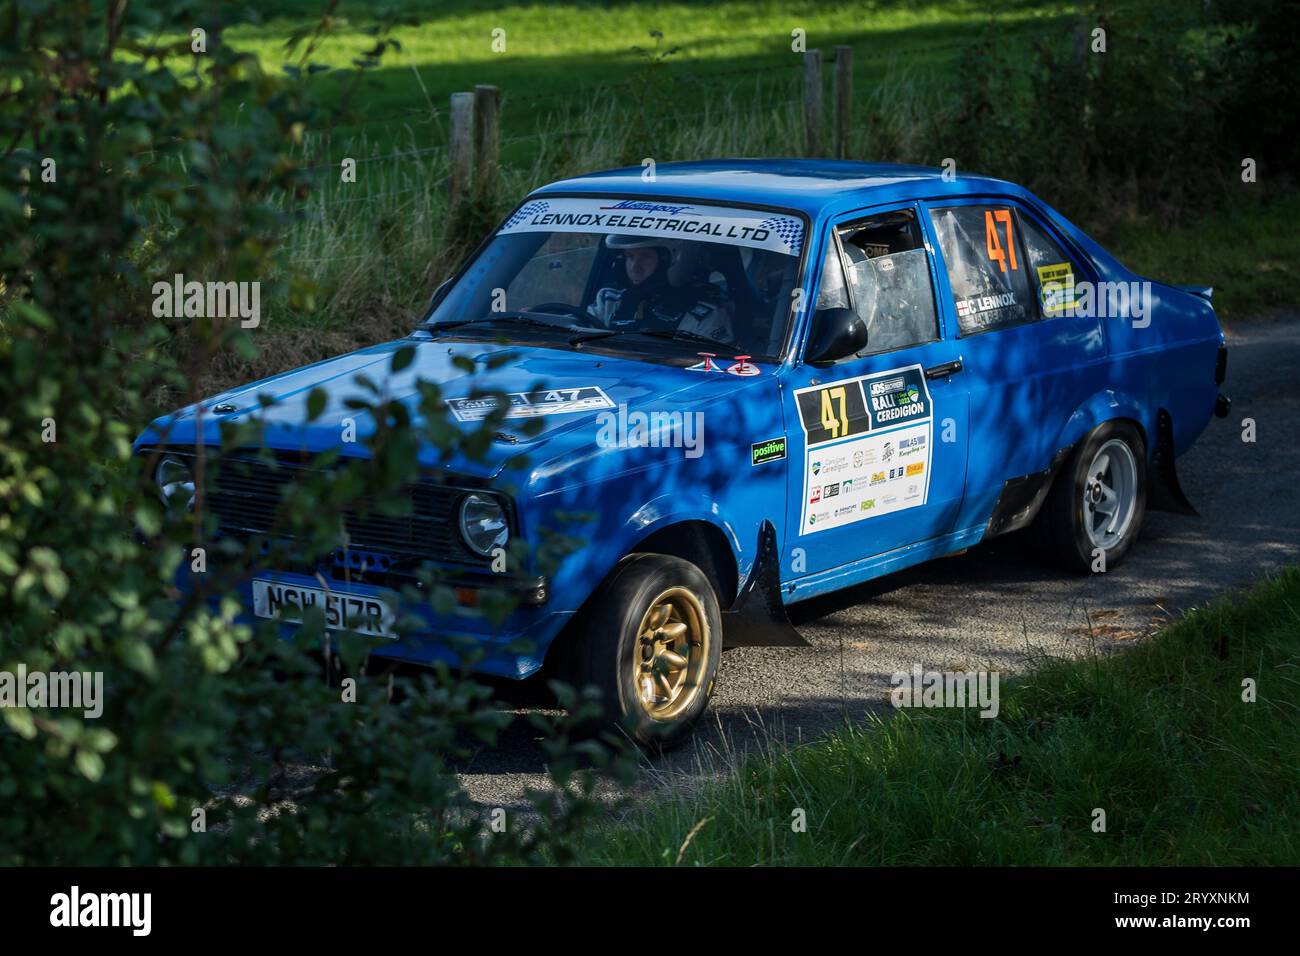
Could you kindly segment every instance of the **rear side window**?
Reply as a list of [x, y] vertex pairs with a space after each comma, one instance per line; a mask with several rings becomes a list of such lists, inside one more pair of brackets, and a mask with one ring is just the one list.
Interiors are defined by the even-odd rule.
[[961, 334], [971, 334], [1009, 326], [1037, 319], [1039, 312], [1029, 277], [1030, 265], [1025, 259], [1018, 220], [1012, 207], [1003, 205], [981, 205], [933, 209], [930, 213], [952, 289], [955, 309]]
[[1027, 216], [1021, 216], [1017, 218], [1021, 225], [1025, 248], [1031, 269], [1031, 278], [1034, 283], [1042, 314], [1047, 317], [1069, 314], [1075, 301], [1076, 283], [1083, 279], [1078, 268], [1053, 239]]

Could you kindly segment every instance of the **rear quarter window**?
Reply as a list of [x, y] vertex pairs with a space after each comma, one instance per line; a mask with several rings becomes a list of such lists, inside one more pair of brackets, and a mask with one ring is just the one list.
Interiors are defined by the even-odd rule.
[[1085, 278], [1077, 265], [1046, 232], [1037, 225], [1028, 215], [1019, 216], [1025, 248], [1029, 260], [1031, 280], [1034, 284], [1042, 314], [1048, 318], [1069, 313], [1075, 302], [1076, 284]]

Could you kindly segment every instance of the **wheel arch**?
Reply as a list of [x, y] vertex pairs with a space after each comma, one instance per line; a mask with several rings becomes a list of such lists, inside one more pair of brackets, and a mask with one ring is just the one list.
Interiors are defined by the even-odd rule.
[[[1063, 429], [1049, 464], [1041, 471], [1006, 480], [986, 526], [984, 538], [988, 539], [1027, 527], [1034, 522], [1076, 449], [1100, 428], [1108, 424], [1121, 422], [1134, 426], [1142, 440], [1145, 460], [1149, 465], [1153, 460], [1153, 448], [1136, 403], [1117, 402], [1113, 393], [1107, 396], [1098, 395], [1077, 409]], [[1106, 410], [1122, 413], [1105, 415]]]
[[1156, 416], [1146, 411], [1144, 405], [1128, 393], [1113, 389], [1105, 389], [1094, 394], [1078, 406], [1068, 418], [1058, 434], [1055, 449], [1073, 448], [1104, 424], [1116, 421], [1126, 421], [1135, 426], [1142, 437], [1148, 461], [1152, 453], [1151, 436]]
[[1060, 445], [1052, 460], [1052, 464], [1049, 469], [1050, 478], [1044, 491], [1044, 497], [1059, 478], [1060, 473], [1077, 448], [1098, 430], [1108, 424], [1115, 423], [1123, 423], [1134, 426], [1142, 440], [1145, 462], [1150, 463], [1154, 452], [1147, 428], [1138, 416], [1135, 407], [1130, 410], [1136, 414], [1116, 414], [1096, 420], [1090, 425], [1080, 431], [1070, 440]]
[[549, 674], [561, 674], [572, 649], [580, 637], [574, 630], [583, 627], [591, 603], [604, 587], [633, 556], [646, 553], [674, 556], [695, 564], [710, 582], [718, 599], [719, 610], [725, 613], [735, 603], [741, 582], [740, 564], [732, 530], [698, 515], [689, 514], [662, 517], [631, 539], [620, 555], [601, 573], [573, 614], [546, 649], [546, 666]]
[[678, 520], [669, 520], [650, 530], [632, 544], [628, 553], [653, 553], [674, 556], [689, 561], [699, 567], [713, 586], [720, 607], [724, 612], [732, 606], [738, 592], [740, 577], [739, 563], [732, 541], [724, 530], [712, 522], [701, 518], [686, 518]]

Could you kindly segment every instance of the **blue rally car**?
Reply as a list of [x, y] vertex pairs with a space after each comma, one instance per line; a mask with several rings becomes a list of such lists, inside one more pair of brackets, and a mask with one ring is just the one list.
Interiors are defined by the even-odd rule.
[[[450, 423], [471, 430], [509, 399], [488, 456], [448, 460], [429, 447], [408, 518], [349, 515], [347, 542], [383, 573], [332, 566], [276, 569], [244, 584], [249, 618], [292, 617], [296, 608], [320, 603], [330, 624], [375, 635], [375, 654], [418, 663], [456, 659], [448, 642], [472, 639], [481, 649], [478, 671], [522, 680], [548, 665], [569, 682], [600, 687], [608, 709], [640, 742], [665, 746], [685, 735], [712, 697], [723, 645], [803, 643], [786, 618], [787, 607], [1026, 527], [1061, 564], [1084, 572], [1113, 568], [1134, 545], [1147, 507], [1190, 512], [1173, 468], [1216, 411], [1226, 415], [1224, 338], [1205, 289], [1173, 287], [1137, 277], [1053, 209], [1013, 183], [925, 168], [808, 160], [731, 160], [660, 165], [650, 182], [638, 166], [555, 183], [533, 192], [435, 295], [428, 316], [411, 335], [234, 390], [155, 422], [136, 444], [156, 454], [162, 494], [192, 494], [195, 447], [218, 444], [221, 420], [260, 414], [286, 468], [268, 469], [252, 460], [233, 486], [212, 488], [207, 503], [228, 535], [268, 532], [282, 484], [307, 453], [338, 446], [354, 376], [364, 373], [415, 407], [419, 380], [438, 382]], [[457, 585], [454, 614], [416, 606], [427, 627], [395, 637], [385, 594], [430, 562]], [[503, 570], [493, 562], [513, 540], [536, 547], [555, 531], [584, 541], [544, 577], [536, 566]], [[491, 625], [475, 600], [481, 589], [505, 587], [520, 600], [503, 625]], [[307, 395], [320, 386], [331, 396], [325, 413], [307, 421]], [[394, 373], [392, 354], [415, 344], [413, 364]]]

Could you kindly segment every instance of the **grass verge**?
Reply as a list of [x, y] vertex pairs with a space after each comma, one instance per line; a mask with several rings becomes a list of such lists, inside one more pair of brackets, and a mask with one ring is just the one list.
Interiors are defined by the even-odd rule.
[[[1200, 609], [1125, 655], [1052, 662], [1002, 688], [1000, 716], [983, 720], [970, 710], [906, 710], [844, 729], [818, 743], [771, 753], [692, 793], [670, 797], [596, 833], [579, 855], [586, 864], [672, 865], [1295, 865], [1300, 859], [1300, 570], [1291, 568], [1240, 598]], [[1257, 701], [1243, 702], [1244, 679], [1256, 681]], [[791, 828], [796, 809], [806, 813], [806, 833]], [[1096, 808], [1105, 810], [1105, 832], [1093, 831]]]

